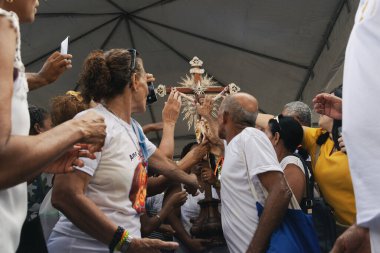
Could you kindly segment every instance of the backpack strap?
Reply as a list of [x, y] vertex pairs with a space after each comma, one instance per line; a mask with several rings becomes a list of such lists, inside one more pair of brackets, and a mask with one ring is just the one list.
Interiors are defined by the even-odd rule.
[[304, 211], [309, 214], [313, 213], [312, 212], [312, 209], [314, 205], [314, 180], [313, 175], [310, 171], [306, 162], [303, 158], [302, 156], [297, 153], [294, 153], [293, 156], [295, 156], [300, 159], [303, 165], [305, 174], [306, 190], [306, 197], [302, 199], [301, 206]]

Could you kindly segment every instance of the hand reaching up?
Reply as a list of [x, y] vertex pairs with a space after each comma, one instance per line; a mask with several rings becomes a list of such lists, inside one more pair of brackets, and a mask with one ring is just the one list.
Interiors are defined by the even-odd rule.
[[217, 181], [217, 179], [215, 175], [211, 168], [207, 167], [203, 167], [201, 171], [201, 176], [203, 181], [211, 185], [215, 185], [215, 184]]
[[166, 124], [176, 124], [177, 120], [178, 119], [182, 103], [181, 101], [181, 97], [179, 93], [179, 92], [174, 89], [172, 89], [172, 90], [165, 105], [163, 110], [162, 111], [162, 121]]
[[71, 69], [72, 67], [71, 61], [72, 57], [72, 55], [68, 54], [62, 54], [58, 52], [54, 52], [45, 62], [43, 66], [39, 72], [38, 71], [38, 76], [42, 79], [44, 83], [49, 84], [57, 80], [67, 69]]
[[186, 191], [179, 191], [181, 192], [177, 192], [169, 196], [169, 198], [165, 204], [163, 205], [166, 205], [170, 207], [176, 208], [181, 206], [186, 202], [188, 194]]
[[197, 103], [196, 108], [197, 106], [197, 113], [201, 116], [207, 119], [207, 120], [211, 118], [212, 117], [211, 114], [213, 108], [213, 104], [214, 102], [211, 96], [207, 96], [207, 94], [204, 99], [202, 104]]
[[319, 94], [313, 99], [314, 109], [317, 113], [328, 116], [328, 117], [339, 120], [342, 119], [342, 99], [334, 95], [325, 93], [320, 93], [322, 94]]

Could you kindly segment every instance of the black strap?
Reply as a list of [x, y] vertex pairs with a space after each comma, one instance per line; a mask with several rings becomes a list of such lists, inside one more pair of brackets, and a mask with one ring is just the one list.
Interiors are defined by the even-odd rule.
[[303, 165], [305, 174], [306, 190], [306, 197], [303, 198], [301, 203], [301, 207], [305, 212], [309, 213], [311, 212], [314, 205], [314, 179], [313, 175], [309, 169], [307, 164], [303, 157], [299, 154], [294, 152], [293, 156], [295, 156], [300, 159]]

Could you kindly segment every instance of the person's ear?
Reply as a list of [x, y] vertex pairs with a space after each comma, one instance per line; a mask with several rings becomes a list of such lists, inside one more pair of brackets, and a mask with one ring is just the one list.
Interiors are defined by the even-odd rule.
[[131, 77], [131, 82], [130, 86], [132, 90], [133, 91], [137, 91], [138, 89], [138, 78], [137, 73], [133, 73]]
[[35, 123], [33, 127], [36, 133], [38, 134], [42, 133], [42, 131], [41, 126], [37, 123]]
[[279, 132], [276, 132], [274, 135], [274, 139], [273, 139], [275, 147], [277, 145], [280, 139], [280, 135]]

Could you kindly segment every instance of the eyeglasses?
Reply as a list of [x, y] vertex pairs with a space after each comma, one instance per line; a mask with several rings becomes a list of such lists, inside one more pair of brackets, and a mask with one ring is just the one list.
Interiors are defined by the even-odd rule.
[[129, 68], [131, 73], [133, 71], [134, 71], [136, 67], [136, 62], [137, 50], [135, 49], [128, 49], [126, 50], [130, 53], [131, 57], [131, 63]]

